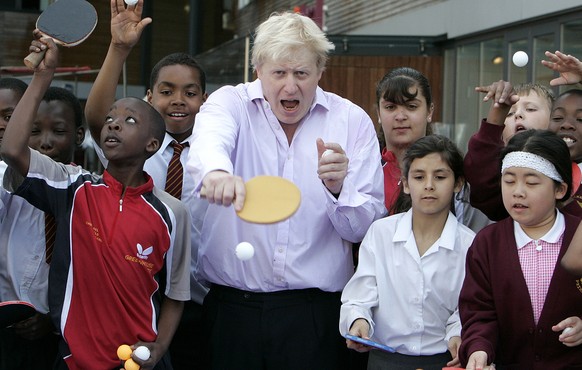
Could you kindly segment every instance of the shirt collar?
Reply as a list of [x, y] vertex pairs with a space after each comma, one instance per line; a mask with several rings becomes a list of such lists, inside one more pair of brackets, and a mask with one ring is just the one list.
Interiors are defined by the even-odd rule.
[[406, 211], [406, 213], [402, 215], [399, 221], [393, 237], [393, 243], [399, 242], [403, 242], [407, 241], [410, 237], [414, 237], [412, 230], [412, 210]]
[[258, 78], [252, 82], [248, 83], [247, 89], [247, 93], [249, 97], [251, 100], [260, 99], [264, 99], [261, 82]]
[[383, 160], [387, 163], [398, 163], [398, 161], [395, 154], [391, 151], [384, 147], [381, 152], [381, 154], [382, 160]]
[[[438, 248], [445, 248], [453, 251], [455, 248], [456, 233], [458, 222], [454, 215], [449, 211], [446, 223], [438, 241]], [[414, 238], [412, 227], [412, 210], [408, 210], [401, 218], [396, 229], [393, 239], [393, 243], [400, 242], [405, 242], [410, 238]]]
[[[565, 229], [565, 222], [564, 217], [561, 212], [556, 210], [557, 213], [555, 222], [551, 229], [544, 235], [539, 239], [551, 244], [554, 244], [558, 242]], [[534, 240], [527, 235], [520, 226], [518, 222], [513, 221], [514, 227], [514, 234], [518, 250], [521, 249]]]
[[[161, 152], [165, 151], [169, 146], [173, 152], [172, 143], [175, 140], [170, 134], [166, 132], [161, 146], [159, 150]], [[190, 136], [183, 140], [180, 144], [182, 144], [190, 141], [192, 136], [191, 134]]]
[[[125, 187], [125, 196], [138, 196], [152, 191], [154, 186], [153, 181], [150, 175], [143, 171], [146, 182], [138, 187]], [[103, 179], [104, 183], [112, 189], [114, 193], [123, 194], [124, 189], [124, 185], [122, 184], [116, 179], [106, 170], [105, 170], [103, 174]]]

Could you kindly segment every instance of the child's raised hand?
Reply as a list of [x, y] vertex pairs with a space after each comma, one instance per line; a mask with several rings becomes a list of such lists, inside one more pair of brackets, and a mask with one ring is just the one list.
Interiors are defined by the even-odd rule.
[[143, 3], [144, 0], [139, 0], [136, 5], [125, 6], [124, 0], [111, 0], [111, 26], [112, 44], [118, 47], [131, 48], [138, 42], [145, 27], [153, 21], [150, 17], [142, 19]]
[[552, 53], [546, 50], [545, 55], [550, 60], [542, 60], [541, 63], [548, 68], [561, 74], [559, 75], [561, 76], [551, 80], [549, 85], [554, 86], [578, 83], [582, 81], [582, 62], [574, 56], [564, 54], [559, 51]]
[[519, 100], [519, 96], [515, 92], [512, 85], [506, 81], [500, 80], [487, 86], [477, 86], [474, 91], [480, 92], [486, 94], [482, 102], [486, 102], [492, 99], [494, 107], [498, 107], [502, 105], [510, 106], [514, 104]]
[[493, 103], [490, 107], [487, 117], [487, 122], [493, 124], [502, 126], [505, 122], [511, 106], [519, 101], [519, 96], [515, 92], [512, 85], [506, 81], [501, 80], [486, 86], [479, 86], [475, 88], [475, 91], [485, 93], [484, 102], [491, 100]]
[[559, 337], [559, 340], [565, 345], [569, 347], [573, 347], [582, 344], [582, 319], [574, 316], [567, 318], [551, 328], [555, 332], [563, 331], [562, 332]]
[[[367, 320], [363, 319], [364, 318], [359, 318], [354, 321], [350, 327], [349, 334], [362, 338], [366, 339], [370, 339], [369, 336], [369, 332], [370, 326]], [[370, 347], [363, 344], [347, 339], [346, 338], [346, 343], [348, 348], [353, 349], [359, 352], [366, 352], [370, 351]]]
[[46, 50], [46, 52], [42, 60], [39, 64], [34, 70], [36, 74], [36, 72], [41, 72], [47, 70], [53, 70], [57, 67], [58, 61], [58, 48], [51, 37], [44, 37], [41, 32], [37, 28], [33, 32], [34, 39], [29, 47], [29, 53], [37, 53]]

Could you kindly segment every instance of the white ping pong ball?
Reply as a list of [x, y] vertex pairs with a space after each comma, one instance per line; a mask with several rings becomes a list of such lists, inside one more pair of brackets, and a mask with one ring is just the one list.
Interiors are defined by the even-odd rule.
[[133, 353], [141, 360], [145, 361], [149, 359], [150, 357], [150, 350], [145, 346], [140, 346], [136, 348]]
[[566, 327], [562, 332], [562, 334], [566, 334], [572, 330], [574, 328], [570, 327]]
[[330, 154], [334, 153], [334, 151], [330, 149], [325, 150], [322, 154], [322, 157], [324, 157]]
[[523, 51], [518, 51], [513, 54], [512, 60], [514, 64], [518, 67], [524, 67], [528, 62], [529, 58], [527, 54]]
[[254, 248], [250, 243], [246, 242], [240, 242], [236, 247], [235, 252], [238, 259], [243, 261], [248, 260], [254, 256]]
[[124, 0], [125, 2], [128, 6], [132, 6], [137, 4], [138, 0]]

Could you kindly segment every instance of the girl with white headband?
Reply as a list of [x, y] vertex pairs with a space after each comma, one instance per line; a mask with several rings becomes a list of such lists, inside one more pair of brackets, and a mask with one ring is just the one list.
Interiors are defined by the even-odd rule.
[[564, 141], [552, 132], [543, 130], [528, 130], [514, 136], [502, 152], [501, 183], [503, 203], [510, 217], [483, 229], [476, 237], [467, 255], [466, 275], [460, 295], [459, 308], [463, 330], [459, 356], [462, 364], [469, 370], [481, 369], [493, 362], [500, 368], [539, 369], [562, 369], [582, 366], [582, 349], [574, 348], [582, 343], [582, 289], [576, 277], [565, 270], [560, 262], [580, 221], [577, 217], [561, 213], [557, 207], [558, 202], [569, 199], [572, 180], [571, 162], [568, 148]]

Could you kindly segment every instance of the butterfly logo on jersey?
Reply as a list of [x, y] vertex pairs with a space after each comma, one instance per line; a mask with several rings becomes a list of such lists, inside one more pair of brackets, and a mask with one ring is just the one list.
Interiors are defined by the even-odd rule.
[[153, 246], [151, 246], [145, 249], [143, 249], [142, 245], [139, 243], [137, 243], [137, 257], [138, 257], [143, 260], [147, 260], [149, 255], [152, 254], [153, 250]]

